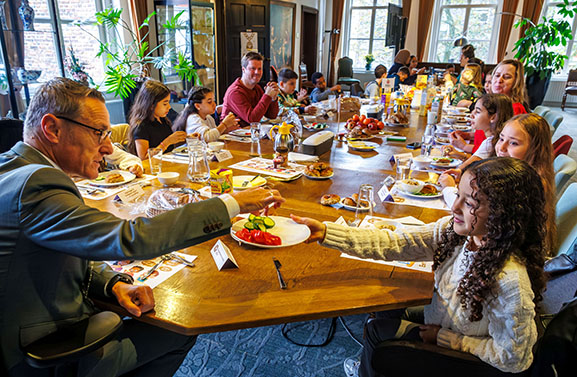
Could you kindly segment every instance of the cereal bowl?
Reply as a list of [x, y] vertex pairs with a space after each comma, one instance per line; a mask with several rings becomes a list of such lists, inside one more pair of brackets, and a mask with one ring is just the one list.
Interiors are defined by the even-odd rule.
[[428, 167], [432, 161], [433, 160], [429, 157], [425, 156], [415, 156], [417, 157], [413, 157], [412, 161], [416, 168], [419, 169], [424, 169]]
[[157, 175], [157, 179], [164, 185], [170, 185], [174, 184], [179, 180], [180, 176], [180, 174], [176, 172], [162, 172], [158, 174]]
[[418, 180], [412, 179], [408, 179], [400, 181], [400, 187], [402, 191], [412, 194], [420, 192], [421, 190], [424, 186], [424, 182]]
[[215, 152], [220, 152], [224, 147], [224, 142], [211, 142], [207, 144], [209, 148], [210, 149]]

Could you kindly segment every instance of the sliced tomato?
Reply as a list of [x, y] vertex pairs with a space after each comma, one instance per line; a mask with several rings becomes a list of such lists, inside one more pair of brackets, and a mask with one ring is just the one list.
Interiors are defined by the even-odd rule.
[[243, 228], [235, 233], [236, 236], [241, 239], [248, 242], [251, 242], [251, 235], [249, 230], [245, 228]]
[[264, 234], [265, 232], [264, 232], [260, 230], [255, 230], [251, 231], [251, 236], [253, 240], [252, 242], [262, 244], [266, 244], [266, 240]]
[[266, 245], [281, 245], [282, 242], [281, 241], [280, 237], [274, 235], [268, 232], [265, 232], [264, 234]]

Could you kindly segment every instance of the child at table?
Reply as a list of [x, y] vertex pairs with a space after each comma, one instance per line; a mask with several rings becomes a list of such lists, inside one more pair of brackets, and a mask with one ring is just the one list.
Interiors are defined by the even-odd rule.
[[341, 90], [341, 85], [336, 85], [328, 89], [324, 76], [321, 72], [314, 72], [311, 77], [311, 81], [315, 87], [311, 93], [310, 97], [312, 103], [323, 101], [328, 99], [330, 94], [337, 95]]
[[[498, 157], [512, 157], [526, 161], [538, 172], [544, 188], [547, 217], [547, 225], [546, 250], [548, 255], [554, 254], [556, 249], [555, 196], [553, 160], [553, 153], [551, 141], [551, 134], [549, 126], [545, 119], [536, 114], [520, 114], [507, 121], [498, 136], [495, 146], [495, 152]], [[439, 182], [443, 188], [443, 197], [448, 206], [452, 205], [457, 196], [457, 190], [455, 180], [460, 178], [460, 170], [450, 170], [440, 176]]]
[[[517, 159], [494, 157], [471, 164], [465, 171], [459, 186], [459, 197], [452, 207], [452, 215], [425, 226], [398, 228], [394, 231], [355, 228], [293, 216], [296, 222], [307, 225], [311, 231], [309, 241], [318, 241], [323, 245], [361, 258], [414, 261], [433, 260], [435, 287], [431, 303], [423, 308], [420, 321], [408, 321], [400, 316], [375, 319], [367, 323], [359, 373], [363, 377], [376, 375], [371, 366], [371, 360], [375, 347], [385, 340], [397, 338], [420, 341], [473, 354], [486, 363], [504, 372], [518, 373], [528, 369], [533, 361], [532, 350], [537, 338], [535, 303], [542, 299], [541, 292], [545, 286], [545, 277], [543, 273], [546, 213], [544, 192], [539, 175], [528, 163]], [[345, 365], [353, 368], [359, 364], [346, 360]]]
[[405, 81], [409, 76], [410, 72], [408, 67], [404, 66], [400, 68], [399, 69], [393, 76], [395, 80], [394, 85], [394, 89], [395, 91], [399, 89], [400, 88], [400, 84], [404, 83]]
[[300, 92], [296, 92], [296, 86], [298, 75], [292, 70], [288, 68], [283, 68], [278, 74], [278, 84], [280, 91], [278, 98], [280, 113], [284, 110], [296, 108], [299, 114], [309, 114], [314, 115], [317, 110], [315, 106], [311, 105], [305, 88], [302, 88]]
[[479, 64], [467, 64], [460, 77], [459, 83], [452, 90], [450, 97], [451, 104], [454, 106], [463, 106], [467, 107], [469, 106], [482, 96], [481, 71]]
[[[513, 117], [512, 101], [509, 97], [501, 94], [486, 94], [476, 102], [475, 107], [471, 115], [471, 125], [474, 131], [482, 131], [484, 138], [477, 150], [460, 165], [458, 169], [462, 169], [474, 161], [487, 158], [491, 156], [495, 155], [495, 145], [497, 141], [497, 137], [501, 131], [505, 122]], [[452, 145], [443, 146], [443, 154], [452, 157], [460, 158], [467, 157], [464, 153], [458, 152], [453, 146], [465, 151], [470, 148], [462, 137], [463, 133], [457, 131], [449, 134]]]
[[199, 86], [191, 88], [186, 106], [175, 121], [173, 128], [174, 132], [181, 131], [186, 131], [186, 134], [198, 133], [205, 142], [212, 142], [217, 140], [221, 135], [238, 128], [238, 122], [233, 113], [229, 113], [221, 122], [218, 126], [212, 115], [215, 113], [216, 105], [214, 93], [210, 88]]
[[130, 127], [128, 133], [128, 151], [136, 155], [141, 159], [148, 159], [148, 149], [157, 147], [161, 149], [165, 152], [170, 152], [173, 148], [173, 144], [178, 144], [185, 141], [186, 136], [185, 132], [173, 132], [171, 128], [171, 123], [167, 116], [170, 109], [170, 90], [163, 84], [156, 80], [149, 79], [145, 81], [137, 94], [134, 102], [130, 110], [129, 121]]

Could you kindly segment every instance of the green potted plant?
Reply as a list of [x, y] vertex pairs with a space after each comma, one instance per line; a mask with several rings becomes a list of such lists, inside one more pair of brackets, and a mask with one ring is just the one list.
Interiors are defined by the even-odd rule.
[[372, 54], [368, 54], [364, 56], [365, 62], [366, 60], [366, 65], [365, 67], [366, 71], [370, 71], [371, 69], [371, 65], [375, 60], [374, 56]]
[[[96, 18], [95, 24], [105, 27], [113, 36], [110, 41], [104, 42], [82, 27], [83, 23], [79, 22], [75, 24], [99, 42], [99, 51], [97, 57], [105, 57], [106, 68], [104, 82], [106, 91], [122, 98], [125, 103], [125, 112], [127, 112], [140, 85], [149, 77], [151, 65], [158, 69], [165, 69], [169, 68], [175, 71], [181, 79], [189, 81], [196, 85], [201, 85], [193, 62], [180, 52], [172, 39], [168, 38], [163, 42], [152, 48], [146, 40], [149, 31], [141, 37], [139, 33], [135, 32], [121, 17], [123, 9], [110, 8], [95, 14]], [[186, 28], [179, 20], [184, 11], [183, 10], [166, 21], [160, 28], [165, 34], [170, 35], [178, 29]], [[150, 27], [149, 22], [157, 13], [152, 11], [139, 26], [139, 30]], [[121, 28], [130, 40], [124, 41], [120, 34]]]
[[554, 47], [566, 46], [568, 41], [572, 39], [572, 27], [569, 21], [575, 16], [577, 9], [577, 1], [564, 0], [564, 2], [557, 5], [558, 13], [562, 18], [544, 17], [541, 23], [535, 24], [527, 18], [523, 18], [515, 24], [516, 29], [528, 24], [530, 25], [514, 46], [515, 57], [523, 63], [526, 71], [526, 83], [529, 94], [530, 108], [534, 108], [542, 103], [548, 88], [552, 74], [562, 69], [568, 56], [554, 51]]

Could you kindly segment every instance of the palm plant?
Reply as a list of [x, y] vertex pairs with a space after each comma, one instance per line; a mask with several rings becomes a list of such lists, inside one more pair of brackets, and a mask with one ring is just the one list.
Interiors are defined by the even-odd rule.
[[[137, 85], [150, 75], [149, 68], [152, 64], [156, 69], [169, 68], [174, 70], [182, 80], [187, 80], [200, 85], [198, 76], [193, 62], [180, 51], [176, 54], [177, 47], [172, 40], [168, 39], [152, 48], [146, 40], [149, 34], [149, 30], [141, 37], [139, 33], [134, 31], [121, 17], [123, 9], [110, 8], [96, 13], [96, 25], [102, 26], [109, 30], [114, 37], [108, 42], [104, 42], [82, 27], [83, 23], [77, 22], [77, 26], [97, 40], [99, 44], [99, 51], [96, 56], [106, 58], [106, 69], [104, 83], [107, 91], [122, 98], [128, 98]], [[183, 10], [166, 21], [160, 28], [169, 33], [184, 28], [179, 19], [184, 12]], [[150, 21], [157, 13], [152, 11], [143, 21], [139, 27], [139, 31], [145, 27], [150, 28]], [[125, 34], [130, 37], [128, 43], [124, 43], [119, 30], [124, 30]]]

